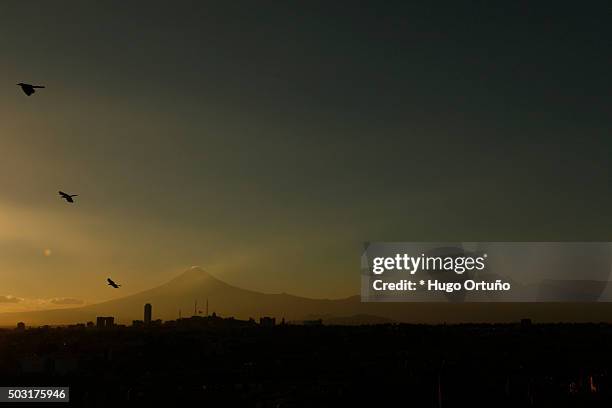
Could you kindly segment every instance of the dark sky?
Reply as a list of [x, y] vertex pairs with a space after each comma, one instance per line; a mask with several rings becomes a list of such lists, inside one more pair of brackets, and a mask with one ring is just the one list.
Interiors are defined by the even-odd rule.
[[[343, 296], [358, 293], [360, 248], [363, 241], [464, 241], [610, 240], [612, 194], [610, 188], [612, 7], [609, 2], [444, 2], [366, 2], [4, 1], [0, 6], [0, 107], [0, 186], [0, 267], [5, 295], [36, 299], [65, 296], [99, 300], [110, 296], [99, 281], [111, 275], [135, 292], [161, 282], [194, 263], [225, 280], [252, 289], [320, 297]], [[54, 196], [59, 188], [81, 194], [77, 207], [67, 207]], [[42, 83], [48, 87], [27, 99], [14, 84], [18, 82]]]

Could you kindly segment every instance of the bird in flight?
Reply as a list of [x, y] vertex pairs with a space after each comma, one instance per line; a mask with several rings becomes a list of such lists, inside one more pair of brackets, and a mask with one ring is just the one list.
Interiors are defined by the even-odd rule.
[[113, 287], [114, 288], [119, 288], [121, 285], [118, 284], [113, 281], [112, 279], [108, 278], [107, 281], [109, 286]]
[[71, 195], [61, 191], [58, 191], [59, 195], [69, 203], [74, 203], [73, 197], [79, 196], [77, 194]]
[[34, 85], [22, 83], [18, 83], [17, 85], [21, 87], [24, 93], [28, 96], [33, 95], [31, 94], [35, 93], [35, 88], [45, 88], [45, 86]]

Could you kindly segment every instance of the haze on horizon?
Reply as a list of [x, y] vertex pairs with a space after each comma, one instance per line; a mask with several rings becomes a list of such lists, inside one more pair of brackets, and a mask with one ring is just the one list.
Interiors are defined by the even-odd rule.
[[[71, 306], [125, 296], [162, 284], [192, 265], [199, 265], [230, 284], [267, 293], [284, 292], [316, 298], [337, 298], [359, 293], [359, 257], [362, 241], [556, 241], [610, 241], [611, 207], [610, 172], [611, 41], [610, 5], [482, 4], [477, 9], [453, 2], [434, 8], [428, 2], [342, 3], [266, 3], [158, 2], [6, 1], [0, 7], [0, 46], [4, 52], [0, 73], [0, 186], [0, 312]], [[45, 84], [46, 88], [27, 98], [16, 84], [20, 82]], [[57, 197], [58, 189], [80, 195], [72, 206]], [[104, 283], [111, 276], [124, 285], [112, 292]]]

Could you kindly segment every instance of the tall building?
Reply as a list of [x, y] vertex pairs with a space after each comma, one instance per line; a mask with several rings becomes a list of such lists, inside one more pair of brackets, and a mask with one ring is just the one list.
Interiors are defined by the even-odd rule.
[[152, 320], [152, 305], [148, 303], [144, 305], [144, 324], [146, 325], [150, 325]]

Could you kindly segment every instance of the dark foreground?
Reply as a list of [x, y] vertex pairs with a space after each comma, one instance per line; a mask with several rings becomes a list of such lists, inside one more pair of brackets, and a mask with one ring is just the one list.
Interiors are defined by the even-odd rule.
[[447, 326], [393, 325], [351, 327], [331, 326], [293, 326], [225, 328], [67, 328], [0, 331], [0, 386], [54, 385], [71, 387], [71, 405], [100, 407], [133, 405], [194, 406], [193, 399], [201, 406], [291, 407], [390, 406], [438, 407], [612, 406], [612, 325], [531, 325], [469, 325]]

